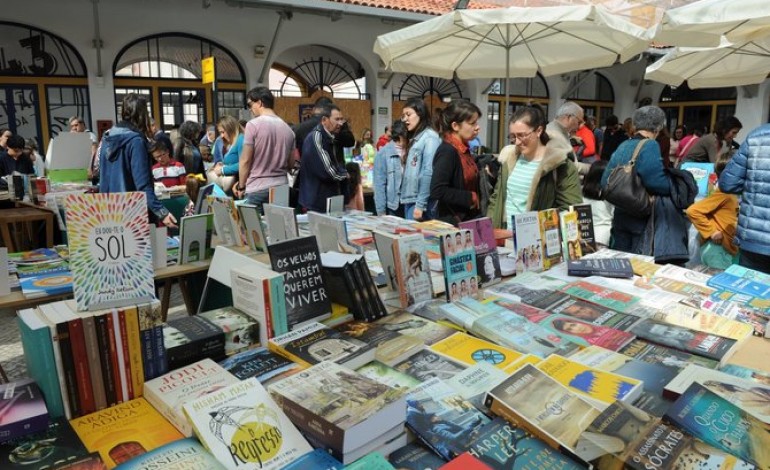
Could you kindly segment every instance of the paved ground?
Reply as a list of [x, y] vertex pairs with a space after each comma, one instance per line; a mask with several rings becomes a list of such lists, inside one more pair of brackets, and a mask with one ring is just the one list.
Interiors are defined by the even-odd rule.
[[[8, 376], [10, 380], [21, 378], [26, 376], [26, 367], [16, 319], [16, 311], [11, 309], [0, 309], [0, 363]], [[169, 312], [169, 318], [186, 315], [186, 309], [178, 286], [174, 284], [171, 296]]]

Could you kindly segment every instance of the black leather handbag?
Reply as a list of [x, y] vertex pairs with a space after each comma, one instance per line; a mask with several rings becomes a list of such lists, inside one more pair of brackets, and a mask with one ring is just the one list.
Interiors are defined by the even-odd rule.
[[651, 214], [653, 205], [653, 199], [649, 194], [643, 184], [635, 168], [636, 161], [641, 149], [649, 139], [642, 139], [637, 145], [630, 161], [626, 164], [615, 167], [610, 174], [606, 186], [602, 192], [603, 199], [626, 212], [640, 217], [646, 217]]

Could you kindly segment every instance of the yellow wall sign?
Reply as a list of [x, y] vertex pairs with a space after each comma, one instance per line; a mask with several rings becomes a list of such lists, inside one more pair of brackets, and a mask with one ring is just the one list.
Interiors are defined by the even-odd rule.
[[209, 57], [201, 59], [202, 73], [202, 83], [204, 84], [213, 83], [215, 80], [215, 65], [214, 57]]

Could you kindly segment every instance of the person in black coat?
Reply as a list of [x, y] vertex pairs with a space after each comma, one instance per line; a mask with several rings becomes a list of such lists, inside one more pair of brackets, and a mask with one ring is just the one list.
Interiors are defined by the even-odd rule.
[[34, 175], [34, 165], [29, 156], [24, 153], [25, 142], [23, 137], [17, 135], [13, 135], [7, 139], [6, 146], [7, 150], [0, 149], [0, 176], [5, 176], [13, 174], [15, 172], [27, 175]]
[[440, 134], [443, 140], [436, 151], [433, 161], [433, 173], [431, 183], [430, 198], [436, 218], [454, 224], [477, 217], [480, 213], [479, 202], [478, 168], [469, 150], [468, 143], [480, 133], [478, 121], [481, 115], [480, 109], [473, 103], [463, 100], [454, 100], [443, 110], [437, 120]]

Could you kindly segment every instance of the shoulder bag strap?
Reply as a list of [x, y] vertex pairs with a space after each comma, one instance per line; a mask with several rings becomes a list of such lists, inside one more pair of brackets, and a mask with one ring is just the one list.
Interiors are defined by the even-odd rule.
[[631, 159], [628, 164], [632, 166], [635, 165], [636, 161], [641, 149], [644, 145], [650, 139], [646, 138], [641, 140], [640, 140], [635, 149]]

